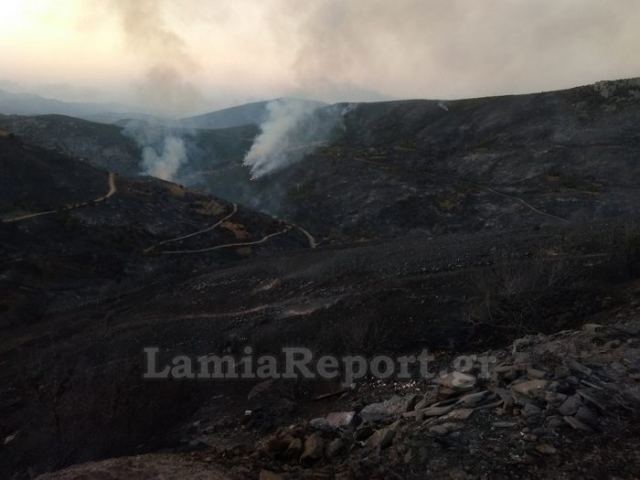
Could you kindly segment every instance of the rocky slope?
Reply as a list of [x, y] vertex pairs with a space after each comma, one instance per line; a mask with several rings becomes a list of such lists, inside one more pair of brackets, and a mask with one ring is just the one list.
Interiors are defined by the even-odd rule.
[[183, 180], [188, 183], [192, 177], [202, 171], [207, 171], [220, 162], [232, 160], [239, 163], [249, 148], [257, 132], [257, 126], [250, 126], [213, 130], [194, 130], [175, 125], [143, 120], [126, 120], [113, 124], [98, 123], [67, 116], [56, 115], [23, 116], [15, 115], [0, 115], [0, 127], [12, 132], [21, 137], [30, 144], [59, 152], [86, 162], [96, 167], [109, 170], [123, 175], [134, 176], [144, 173], [142, 148], [148, 147], [162, 153], [164, 137], [175, 136], [184, 139], [190, 162], [183, 172]]
[[[638, 418], [640, 403], [640, 310], [637, 306], [618, 313], [618, 322], [606, 325], [589, 323], [580, 330], [569, 330], [551, 335], [533, 335], [517, 339], [509, 348], [479, 352], [463, 371], [452, 367], [452, 363], [438, 363], [429, 376], [407, 384], [389, 383], [360, 384], [354, 389], [339, 391], [337, 400], [325, 394], [314, 412], [308, 411], [292, 424], [285, 424], [269, 435], [256, 435], [253, 418], [283, 399], [272, 381], [255, 387], [245, 404], [255, 409], [236, 417], [231, 413], [220, 419], [199, 411], [183, 439], [195, 447], [191, 453], [167, 455], [145, 455], [82, 465], [38, 478], [44, 480], [100, 479], [151, 478], [253, 479], [268, 480], [336, 478], [341, 480], [402, 478], [411, 479], [548, 478], [633, 478], [640, 467], [638, 451]], [[488, 369], [482, 368], [481, 358], [490, 359]]]

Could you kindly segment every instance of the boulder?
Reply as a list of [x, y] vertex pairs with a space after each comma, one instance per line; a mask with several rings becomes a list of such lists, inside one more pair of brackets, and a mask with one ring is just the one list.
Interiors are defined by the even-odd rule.
[[458, 405], [466, 407], [473, 407], [483, 402], [487, 397], [489, 393], [487, 390], [482, 391], [468, 394], [461, 397], [458, 402]]
[[476, 385], [476, 377], [472, 375], [456, 371], [439, 376], [433, 382], [442, 386], [455, 392], [459, 392], [471, 390]]
[[274, 472], [267, 470], [261, 470], [259, 476], [259, 480], [283, 480], [284, 478], [283, 476]]
[[385, 428], [375, 431], [371, 437], [367, 441], [367, 447], [374, 449], [382, 449], [386, 448], [391, 445], [396, 434], [397, 430], [399, 426], [399, 421], [396, 422]]
[[287, 448], [285, 452], [285, 456], [291, 459], [295, 459], [299, 458], [303, 450], [303, 446], [302, 441], [299, 437], [291, 439]]
[[398, 416], [412, 409], [416, 403], [417, 397], [415, 394], [402, 397], [398, 396], [394, 396], [390, 399], [386, 401], [372, 404], [365, 406], [359, 413], [364, 422], [377, 422], [387, 420]]
[[558, 411], [561, 415], [566, 416], [571, 416], [576, 414], [579, 408], [582, 404], [581, 397], [577, 394], [576, 394], [569, 397], [558, 407]]
[[531, 398], [544, 398], [545, 390], [549, 383], [547, 380], [539, 379], [535, 379], [517, 383], [511, 386], [512, 391], [518, 394]]
[[458, 430], [462, 428], [462, 425], [459, 423], [447, 422], [437, 425], [433, 426], [429, 428], [429, 432], [433, 434], [440, 435], [445, 435]]
[[336, 438], [329, 443], [326, 450], [326, 454], [327, 458], [332, 458], [336, 456], [344, 450], [345, 444], [343, 440], [339, 438]]
[[464, 408], [460, 408], [462, 409], [457, 409], [452, 411], [443, 418], [449, 420], [463, 421], [468, 419], [473, 413], [475, 409]]
[[304, 445], [304, 450], [300, 459], [301, 463], [308, 464], [313, 463], [313, 462], [322, 458], [324, 453], [324, 441], [321, 436], [315, 433], [306, 438]]

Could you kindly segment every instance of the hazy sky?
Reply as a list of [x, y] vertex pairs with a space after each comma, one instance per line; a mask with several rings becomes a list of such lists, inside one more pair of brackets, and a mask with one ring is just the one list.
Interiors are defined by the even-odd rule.
[[286, 95], [306, 96], [330, 101], [390, 98], [454, 98], [555, 89], [606, 79], [640, 76], [640, 0], [0, 0], [0, 87], [21, 88], [66, 99], [126, 101], [175, 112], [206, 110], [247, 100]]

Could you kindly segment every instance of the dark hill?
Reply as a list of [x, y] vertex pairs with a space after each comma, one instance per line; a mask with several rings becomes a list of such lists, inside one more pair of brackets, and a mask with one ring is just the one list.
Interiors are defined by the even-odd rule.
[[[184, 139], [188, 150], [190, 163], [183, 173], [185, 181], [201, 170], [210, 170], [212, 166], [231, 161], [240, 162], [249, 148], [258, 131], [256, 126], [247, 126], [214, 130], [203, 129], [196, 131], [144, 120], [129, 120], [113, 124], [103, 124], [61, 115], [23, 116], [13, 115], [0, 115], [0, 128], [4, 128], [20, 136], [30, 143], [48, 149], [52, 149], [87, 162], [94, 166], [129, 176], [135, 176], [142, 173], [142, 146], [149, 146], [161, 150], [163, 138], [168, 135], [174, 135]], [[147, 137], [156, 139], [151, 142]], [[140, 138], [136, 139], [136, 133]]]
[[[638, 215], [640, 132], [640, 81], [609, 82], [557, 92], [442, 102], [418, 100], [350, 105], [344, 119], [344, 131], [333, 143], [320, 148], [300, 162], [256, 181], [251, 181], [238, 163], [225, 166], [225, 172], [235, 171], [236, 192], [227, 184], [225, 195], [307, 225], [312, 231], [330, 240], [386, 237], [418, 231], [430, 233], [465, 232], [600, 220]], [[201, 181], [213, 191], [221, 187], [223, 172], [207, 173]]]
[[[247, 125], [259, 125], [266, 120], [268, 113], [267, 107], [270, 101], [260, 101], [227, 108], [212, 112], [182, 119], [181, 122], [185, 127], [211, 129], [226, 128]], [[322, 106], [322, 102], [308, 101], [304, 101], [310, 105]]]

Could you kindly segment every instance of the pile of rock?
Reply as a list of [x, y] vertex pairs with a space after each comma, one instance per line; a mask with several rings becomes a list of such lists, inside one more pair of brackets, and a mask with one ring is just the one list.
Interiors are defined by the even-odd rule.
[[562, 332], [552, 336], [537, 335], [517, 340], [510, 350], [484, 352], [498, 360], [488, 375], [482, 377], [474, 371], [443, 373], [425, 384], [422, 394], [397, 396], [350, 411], [333, 412], [305, 423], [282, 428], [262, 444], [260, 452], [268, 459], [268, 467], [284, 473], [297, 471], [291, 479], [301, 474], [299, 469], [313, 467], [316, 473], [329, 465], [330, 478], [367, 478], [376, 473], [364, 472], [363, 465], [374, 465], [390, 478], [405, 466], [415, 463], [428, 464], [434, 460], [428, 456], [434, 445], [464, 445], [467, 453], [477, 452], [488, 447], [482, 439], [496, 442], [495, 449], [504, 449], [498, 454], [508, 461], [529, 463], [558, 454], [559, 449], [572, 442], [570, 435], [599, 435], [635, 418], [640, 401], [640, 343], [637, 330], [614, 329], [588, 325], [581, 331]]

